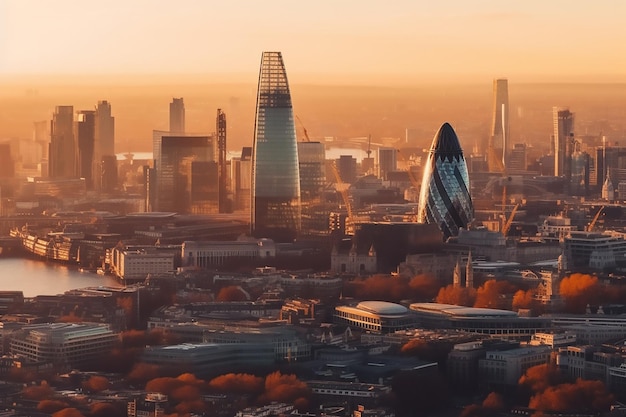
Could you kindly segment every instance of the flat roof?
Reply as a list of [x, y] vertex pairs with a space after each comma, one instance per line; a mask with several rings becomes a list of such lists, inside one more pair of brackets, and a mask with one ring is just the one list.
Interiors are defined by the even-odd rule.
[[420, 311], [450, 316], [477, 317], [518, 317], [518, 313], [507, 310], [483, 308], [479, 308], [436, 303], [414, 303], [410, 305], [410, 309], [414, 311]]

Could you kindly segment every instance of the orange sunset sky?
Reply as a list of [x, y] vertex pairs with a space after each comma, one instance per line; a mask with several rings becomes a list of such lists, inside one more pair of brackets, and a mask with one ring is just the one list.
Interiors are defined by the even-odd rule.
[[247, 80], [257, 72], [261, 50], [282, 50], [292, 82], [401, 83], [418, 84], [423, 81], [451, 80], [468, 81], [502, 75], [522, 81], [587, 81], [626, 82], [626, 56], [623, 52], [626, 41], [626, 2], [611, 0], [582, 1], [544, 0], [509, 1], [481, 0], [422, 1], [416, 0], [373, 1], [369, 0], [266, 1], [136, 0], [80, 1], [0, 0], [0, 77], [55, 75], [101, 75], [118, 77], [123, 74], [168, 75], [188, 75], [209, 74], [231, 81]]

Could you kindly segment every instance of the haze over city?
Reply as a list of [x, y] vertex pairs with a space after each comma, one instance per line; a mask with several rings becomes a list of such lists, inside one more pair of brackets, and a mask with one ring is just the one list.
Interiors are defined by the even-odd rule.
[[625, 2], [524, 1], [326, 0], [315, 1], [85, 0], [0, 0], [0, 411], [1, 416], [36, 417], [626, 417], [626, 71]]
[[[354, 136], [403, 137], [406, 128], [423, 129], [418, 146], [427, 147], [440, 119], [454, 122], [467, 143], [484, 143], [488, 134], [491, 79], [506, 76], [511, 84], [512, 137], [541, 145], [549, 128], [552, 105], [576, 106], [581, 127], [586, 120], [611, 119], [613, 126], [586, 125], [587, 132], [623, 136], [624, 85], [591, 87], [587, 84], [625, 83], [626, 58], [618, 52], [626, 38], [626, 32], [620, 20], [626, 6], [620, 2], [503, 2], [491, 1], [438, 3], [417, 1], [400, 1], [385, 5], [371, 1], [317, 2], [313, 5], [279, 0], [262, 4], [243, 2], [184, 2], [180, 5], [165, 1], [110, 2], [83, 7], [82, 2], [66, 0], [53, 3], [9, 0], [0, 3], [0, 119], [3, 123], [2, 137], [26, 137], [31, 135], [31, 121], [49, 118], [54, 106], [65, 102], [88, 108], [98, 98], [113, 102], [118, 115], [115, 137], [121, 151], [149, 150], [151, 130], [166, 127], [168, 97], [185, 96], [189, 131], [209, 132], [213, 129], [212, 108], [222, 107], [230, 114], [230, 146], [235, 150], [250, 143], [253, 129], [255, 89], [259, 55], [262, 50], [280, 50], [284, 55], [293, 92], [294, 108], [313, 137], [350, 137]], [[555, 87], [553, 83], [584, 83], [588, 85]]]

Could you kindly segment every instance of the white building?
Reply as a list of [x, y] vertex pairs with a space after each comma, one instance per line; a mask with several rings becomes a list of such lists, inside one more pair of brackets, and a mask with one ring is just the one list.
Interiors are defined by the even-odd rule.
[[261, 259], [272, 258], [276, 256], [276, 246], [273, 240], [269, 239], [255, 239], [243, 239], [235, 241], [187, 241], [183, 243], [182, 250], [182, 264], [185, 266], [191, 266], [201, 268], [207, 268], [224, 265], [228, 261], [235, 261], [239, 260], [246, 261]]
[[174, 266], [175, 252], [172, 250], [165, 250], [155, 247], [131, 247], [127, 248], [114, 248], [111, 252], [111, 269], [115, 275], [124, 280], [132, 280], [145, 279], [150, 274], [156, 275], [161, 274], [170, 274], [174, 272]]
[[10, 353], [24, 357], [30, 362], [49, 363], [62, 368], [76, 368], [96, 360], [112, 349], [114, 343], [117, 339], [117, 334], [111, 331], [108, 325], [68, 323], [53, 323], [27, 326], [13, 334], [10, 346]]
[[342, 324], [376, 333], [389, 333], [409, 328], [415, 327], [413, 317], [407, 308], [401, 305], [393, 303], [380, 301], [363, 301], [354, 306], [337, 306], [335, 309], [334, 318], [337, 323]]
[[567, 262], [570, 267], [589, 267], [597, 269], [601, 269], [615, 266], [617, 261], [626, 260], [626, 241], [623, 234], [614, 232], [597, 233], [580, 231], [582, 232], [572, 232], [564, 239]]

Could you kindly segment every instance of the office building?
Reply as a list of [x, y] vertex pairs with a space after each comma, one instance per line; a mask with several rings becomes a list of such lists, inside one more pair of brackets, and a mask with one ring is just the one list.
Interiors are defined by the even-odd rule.
[[345, 184], [352, 184], [356, 182], [357, 174], [357, 159], [349, 155], [341, 155], [337, 161], [337, 168], [341, 181]]
[[488, 150], [488, 164], [490, 172], [502, 172], [507, 165], [508, 154], [510, 151], [509, 124], [509, 110], [508, 83], [508, 79], [494, 79], [493, 84], [493, 99], [492, 124], [489, 141]]
[[84, 110], [77, 113], [76, 128], [76, 135], [78, 147], [78, 162], [77, 166], [78, 170], [77, 174], [79, 179], [84, 177], [87, 189], [91, 189], [93, 186], [92, 175], [92, 169], [95, 140], [95, 111], [88, 111]]
[[254, 138], [252, 173], [252, 193], [251, 224], [252, 234], [256, 237], [267, 237], [279, 241], [291, 241], [295, 239], [301, 227], [300, 184], [297, 145], [293, 111], [288, 81], [281, 52], [263, 52], [262, 57], [258, 85]]
[[217, 109], [216, 125], [217, 145], [217, 160], [219, 172], [218, 186], [219, 212], [224, 213], [232, 211], [231, 205], [228, 199], [229, 180], [226, 153], [227, 155], [226, 117], [225, 113], [220, 109]]
[[169, 109], [169, 129], [170, 133], [175, 134], [185, 134], [185, 110], [183, 98], [174, 98], [170, 104]]
[[[116, 184], [117, 180], [116, 169], [117, 171], [116, 162], [115, 160], [115, 168], [111, 167], [111, 158], [115, 156], [114, 135], [115, 119], [111, 115], [111, 106], [109, 102], [105, 101], [99, 101], [96, 107], [95, 118], [95, 136], [93, 154], [93, 172], [92, 176], [93, 186], [96, 190], [108, 192], [112, 191]], [[115, 170], [115, 179], [113, 173]]]
[[397, 150], [393, 148], [382, 147], [378, 149], [378, 177], [384, 180], [388, 180], [387, 173], [393, 172], [397, 170]]
[[607, 268], [614, 267], [618, 261], [625, 259], [626, 253], [626, 241], [623, 234], [607, 232], [603, 233], [599, 233], [580, 231], [571, 231], [564, 239], [566, 261], [569, 266], [574, 268], [587, 267], [600, 270]]
[[568, 182], [571, 176], [571, 158], [573, 151], [574, 139], [573, 141], [574, 114], [566, 108], [553, 107], [553, 128], [555, 168], [554, 173], [555, 176], [564, 176]]
[[516, 172], [525, 172], [527, 167], [527, 147], [526, 143], [516, 143], [513, 148], [508, 159], [507, 170], [509, 173]]
[[473, 219], [474, 211], [471, 197], [469, 179], [466, 162], [457, 136], [453, 129], [448, 123], [444, 123], [435, 136], [424, 169], [418, 209], [418, 223], [433, 223], [438, 225], [445, 238], [458, 235], [459, 229], [467, 227]]
[[548, 346], [534, 346], [532, 347], [522, 347], [515, 349], [500, 351], [487, 351], [485, 359], [479, 359], [479, 373], [480, 379], [490, 387], [499, 386], [517, 386], [519, 380], [525, 373], [528, 368], [535, 366], [549, 363], [551, 350]]
[[[201, 163], [213, 162], [214, 150], [214, 138], [209, 136], [172, 136], [165, 132], [155, 131], [153, 139], [156, 177], [154, 185], [156, 189], [155, 202], [151, 205], [154, 211], [170, 211], [184, 213], [192, 213], [192, 203], [194, 199], [202, 200], [203, 196], [193, 195], [193, 189], [208, 187], [205, 197], [213, 196], [214, 202], [213, 206], [217, 207], [217, 195], [218, 183], [216, 166], [205, 164]], [[213, 175], [210, 173], [213, 166]]]
[[233, 192], [234, 208], [236, 210], [249, 210], [251, 205], [250, 203], [251, 197], [252, 153], [252, 147], [244, 147], [242, 149], [241, 156], [231, 158], [231, 180]]
[[325, 170], [325, 148], [323, 143], [319, 142], [297, 142], [300, 182], [301, 198], [303, 203], [314, 201], [320, 197], [324, 187], [326, 179]]
[[80, 323], [50, 323], [27, 326], [13, 334], [10, 346], [10, 353], [26, 358], [27, 362], [40, 363], [50, 363], [60, 369], [69, 369], [76, 368], [93, 363], [105, 354], [110, 352], [118, 336], [107, 325]]
[[54, 179], [59, 179], [63, 178], [67, 179], [76, 178], [76, 145], [74, 136], [73, 113], [74, 113], [73, 106], [57, 106], [55, 110], [51, 124], [51, 138], [49, 146], [49, 176]]

